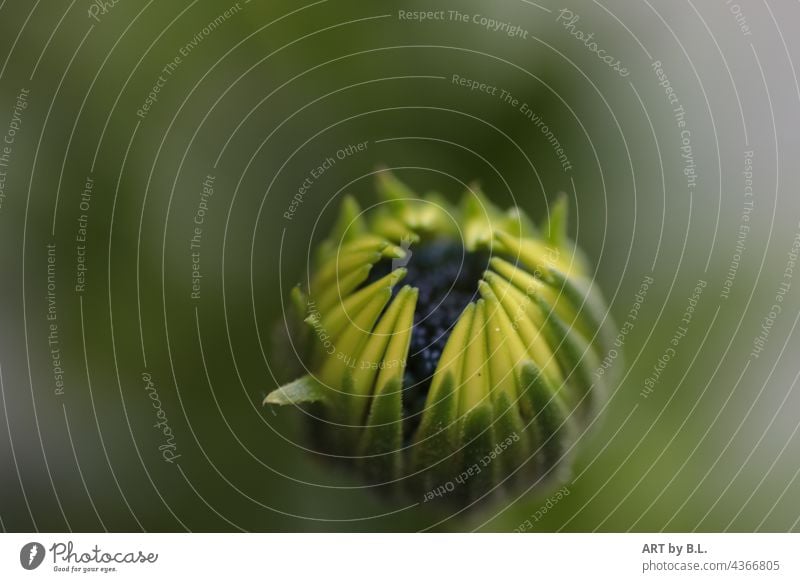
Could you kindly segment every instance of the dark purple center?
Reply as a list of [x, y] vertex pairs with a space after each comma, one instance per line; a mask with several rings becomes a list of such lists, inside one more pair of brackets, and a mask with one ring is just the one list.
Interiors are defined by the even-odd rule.
[[489, 252], [467, 252], [460, 243], [447, 240], [435, 240], [420, 243], [409, 248], [411, 255], [404, 265], [388, 259], [378, 262], [373, 268], [365, 285], [377, 280], [399, 266], [404, 266], [409, 271], [404, 280], [395, 289], [395, 294], [403, 284], [418, 288], [419, 293], [404, 381], [403, 405], [405, 418], [404, 429], [407, 440], [418, 425], [432, 378], [447, 340], [457, 320], [467, 305], [477, 297], [478, 283], [488, 266]]

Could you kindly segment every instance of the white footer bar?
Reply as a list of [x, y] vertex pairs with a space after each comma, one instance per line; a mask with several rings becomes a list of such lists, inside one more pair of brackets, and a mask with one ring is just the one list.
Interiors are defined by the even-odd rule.
[[0, 580], [176, 580], [190, 575], [192, 580], [320, 580], [326, 582], [392, 582], [528, 580], [664, 580], [754, 580], [765, 581], [800, 580], [800, 534], [69, 534], [0, 534]]

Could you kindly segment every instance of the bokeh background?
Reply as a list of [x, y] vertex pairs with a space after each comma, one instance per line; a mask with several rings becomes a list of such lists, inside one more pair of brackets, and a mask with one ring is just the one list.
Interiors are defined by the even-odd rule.
[[[405, 2], [173, 1], [0, 1], [0, 138], [2, 203], [0, 210], [0, 526], [5, 531], [417, 531], [512, 531], [528, 520], [533, 531], [780, 531], [800, 530], [800, 399], [797, 333], [800, 275], [792, 249], [800, 230], [798, 78], [800, 5], [795, 2], [625, 0]], [[352, 191], [364, 204], [373, 199], [372, 173], [389, 166], [420, 192], [436, 190], [453, 200], [474, 180], [502, 207], [517, 203], [539, 222], [558, 191], [571, 199], [570, 234], [588, 254], [617, 324], [625, 322], [643, 282], [652, 279], [625, 345], [622, 375], [593, 431], [582, 436], [565, 497], [552, 504], [555, 489], [537, 489], [470, 513], [433, 512], [416, 501], [379, 499], [356, 478], [303, 449], [302, 419], [296, 411], [263, 409], [260, 400], [275, 387], [282, 359], [271, 340], [291, 286], [305, 279], [308, 253], [329, 228], [341, 195]], [[316, 180], [291, 221], [283, 213], [310, 170], [342, 148], [362, 142], [366, 150], [343, 158]], [[687, 331], [649, 394], [644, 388], [679, 325], [698, 280], [706, 283]], [[415, 21], [403, 18], [400, 11], [444, 11], [444, 20]], [[454, 75], [499, 88], [494, 96], [453, 83]], [[623, 76], [592, 52], [592, 42], [621, 62]], [[518, 27], [513, 35], [481, 25], [481, 17]], [[523, 113], [522, 103], [544, 121], [552, 138]], [[198, 209], [204, 211], [197, 249], [191, 246]], [[167, 422], [173, 436], [167, 451], [158, 422]], [[554, 154], [554, 138], [570, 160], [567, 170]], [[193, 270], [201, 274], [199, 298], [192, 298]], [[155, 86], [156, 100], [142, 110]]]

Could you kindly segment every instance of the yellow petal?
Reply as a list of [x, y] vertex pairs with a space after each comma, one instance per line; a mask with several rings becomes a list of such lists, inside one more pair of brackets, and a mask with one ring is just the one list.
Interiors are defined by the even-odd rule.
[[371, 336], [358, 356], [353, 374], [354, 383], [353, 387], [354, 393], [361, 395], [369, 395], [373, 393], [373, 388], [380, 364], [384, 359], [386, 351], [394, 332], [397, 328], [397, 321], [411, 295], [411, 288], [407, 286], [400, 290], [378, 322]]
[[478, 300], [474, 313], [469, 342], [466, 347], [463, 360], [462, 383], [460, 388], [459, 407], [459, 414], [465, 414], [479, 404], [489, 395], [489, 375], [487, 367], [487, 351], [485, 305], [484, 300]]
[[385, 388], [392, 378], [398, 377], [402, 378], [406, 367], [409, 348], [414, 325], [414, 316], [418, 294], [418, 289], [407, 287], [407, 298], [398, 317], [389, 340], [383, 360], [383, 366], [380, 371], [375, 386], [375, 395], [382, 394]]
[[560, 385], [562, 376], [557, 361], [540, 328], [543, 318], [539, 308], [528, 298], [507, 281], [494, 273], [488, 272], [483, 276], [491, 287], [523, 341], [527, 352], [531, 358], [544, 373], [553, 384]]
[[356, 359], [371, 332], [376, 321], [391, 297], [391, 289], [387, 287], [382, 289], [371, 298], [364, 308], [354, 313], [352, 319], [339, 336], [335, 336], [330, 350], [326, 353], [326, 357], [319, 376], [322, 381], [334, 388], [341, 388], [343, 378], [345, 370], [355, 368]]
[[406, 269], [400, 269], [396, 270], [353, 294], [342, 301], [337, 303], [326, 313], [317, 310], [316, 315], [317, 320], [334, 340], [368, 303], [376, 294], [383, 293], [384, 289], [391, 288], [406, 275]]
[[433, 377], [426, 401], [426, 408], [439, 400], [437, 393], [445, 375], [449, 375], [453, 382], [453, 386], [456, 391], [461, 381], [461, 362], [469, 336], [473, 318], [474, 303], [470, 303], [464, 310], [458, 320], [446, 343]]
[[494, 232], [496, 239], [506, 253], [520, 260], [529, 270], [542, 272], [551, 267], [555, 267], [570, 275], [570, 270], [577, 271], [579, 266], [570, 260], [570, 256], [560, 248], [551, 246], [537, 239], [513, 236], [499, 229]]

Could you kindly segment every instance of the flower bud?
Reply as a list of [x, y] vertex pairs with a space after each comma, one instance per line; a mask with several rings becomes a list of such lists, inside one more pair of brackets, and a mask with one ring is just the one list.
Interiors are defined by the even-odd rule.
[[612, 377], [594, 375], [603, 355], [613, 347], [613, 325], [597, 286], [589, 279], [586, 260], [566, 236], [567, 199], [559, 198], [540, 232], [517, 207], [503, 213], [476, 186], [469, 189], [457, 207], [434, 194], [419, 197], [389, 172], [380, 172], [377, 187], [384, 203], [364, 213], [353, 197], [345, 197], [332, 235], [320, 245], [307, 289], [293, 288], [291, 302], [299, 325], [290, 327], [293, 342], [303, 347], [306, 375], [271, 392], [264, 401], [269, 405], [302, 405], [315, 409], [308, 417], [317, 447], [349, 464], [370, 484], [405, 493], [424, 503], [462, 506], [518, 488], [561, 480], [567, 472], [573, 440], [590, 425]]

